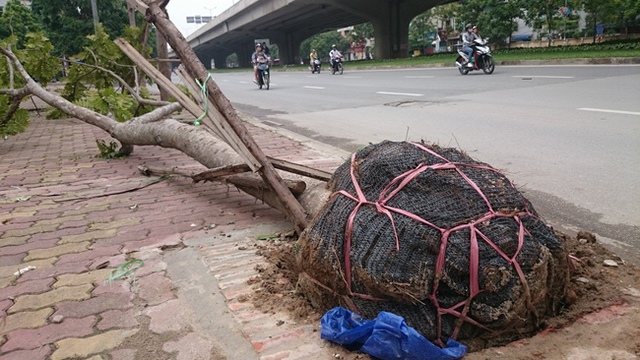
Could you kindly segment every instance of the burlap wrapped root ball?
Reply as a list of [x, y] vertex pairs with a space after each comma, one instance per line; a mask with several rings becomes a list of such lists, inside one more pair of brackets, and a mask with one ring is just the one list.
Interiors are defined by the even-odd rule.
[[374, 319], [380, 311], [388, 311], [405, 317], [407, 323], [427, 338], [438, 343], [451, 337], [461, 340], [479, 336], [488, 337], [511, 332], [521, 334], [534, 331], [542, 318], [557, 312], [569, 282], [568, 258], [565, 244], [539, 217], [531, 204], [503, 174], [455, 149], [417, 143], [387, 141], [366, 147], [337, 169], [328, 185], [333, 194], [299, 239], [298, 265], [300, 269], [299, 288], [318, 309], [324, 311], [339, 305], [352, 309], [366, 318]]

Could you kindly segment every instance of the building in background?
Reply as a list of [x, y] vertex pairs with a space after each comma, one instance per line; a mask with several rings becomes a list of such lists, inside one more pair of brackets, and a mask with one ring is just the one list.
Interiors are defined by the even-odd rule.
[[[4, 7], [7, 3], [10, 0], [0, 0], [0, 9]], [[21, 0], [22, 3], [27, 6], [30, 6], [30, 1], [28, 0]]]

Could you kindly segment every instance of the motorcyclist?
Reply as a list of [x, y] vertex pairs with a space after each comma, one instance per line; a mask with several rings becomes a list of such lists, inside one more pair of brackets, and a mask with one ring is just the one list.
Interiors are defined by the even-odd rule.
[[474, 31], [474, 26], [470, 23], [465, 26], [465, 32], [462, 36], [463, 46], [462, 52], [467, 56], [467, 62], [464, 64], [467, 66], [472, 66], [471, 60], [473, 59], [473, 54], [474, 50], [472, 47], [474, 40], [478, 37]]
[[317, 58], [318, 60], [318, 55], [316, 50], [314, 49], [313, 48], [311, 52], [309, 55], [310, 62], [309, 62], [311, 69], [315, 69], [315, 63], [314, 63]]
[[261, 44], [263, 52], [269, 57], [270, 57], [270, 50], [266, 43], [267, 42], [262, 42], [262, 44]]
[[338, 49], [337, 51], [337, 48], [335, 44], [333, 44], [331, 48], [331, 50], [329, 54], [331, 65], [333, 67], [335, 67], [335, 60], [342, 57], [342, 55]]
[[472, 28], [473, 32], [476, 37], [476, 39], [478, 39], [482, 40], [482, 38], [478, 32], [478, 29], [476, 25], [475, 24]]
[[269, 59], [268, 55], [263, 52], [262, 46], [260, 43], [256, 43], [255, 46], [255, 50], [256, 50], [252, 55], [252, 60], [251, 60], [254, 67], [254, 83], [258, 84], [259, 73], [258, 69], [258, 65], [268, 63]]

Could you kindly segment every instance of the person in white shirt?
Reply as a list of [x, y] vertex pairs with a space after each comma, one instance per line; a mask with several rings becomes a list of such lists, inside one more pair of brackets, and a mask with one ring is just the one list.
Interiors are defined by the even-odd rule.
[[329, 54], [331, 65], [333, 68], [335, 59], [343, 57], [339, 50], [337, 50], [337, 48], [335, 44], [333, 44], [331, 50]]

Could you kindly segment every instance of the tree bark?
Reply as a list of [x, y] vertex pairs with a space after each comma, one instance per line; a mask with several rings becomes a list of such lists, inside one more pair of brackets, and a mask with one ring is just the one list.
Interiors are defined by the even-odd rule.
[[[168, 46], [167, 42], [165, 38], [160, 32], [156, 32], [157, 50], [157, 56], [159, 60], [164, 60], [168, 59]], [[166, 78], [171, 79], [171, 67], [169, 63], [164, 61], [158, 61], [157, 65], [159, 70]], [[160, 87], [160, 99], [163, 101], [169, 101], [170, 95], [164, 88]], [[164, 6], [169, 2], [165, 1], [161, 7], [168, 19], [168, 14]]]

